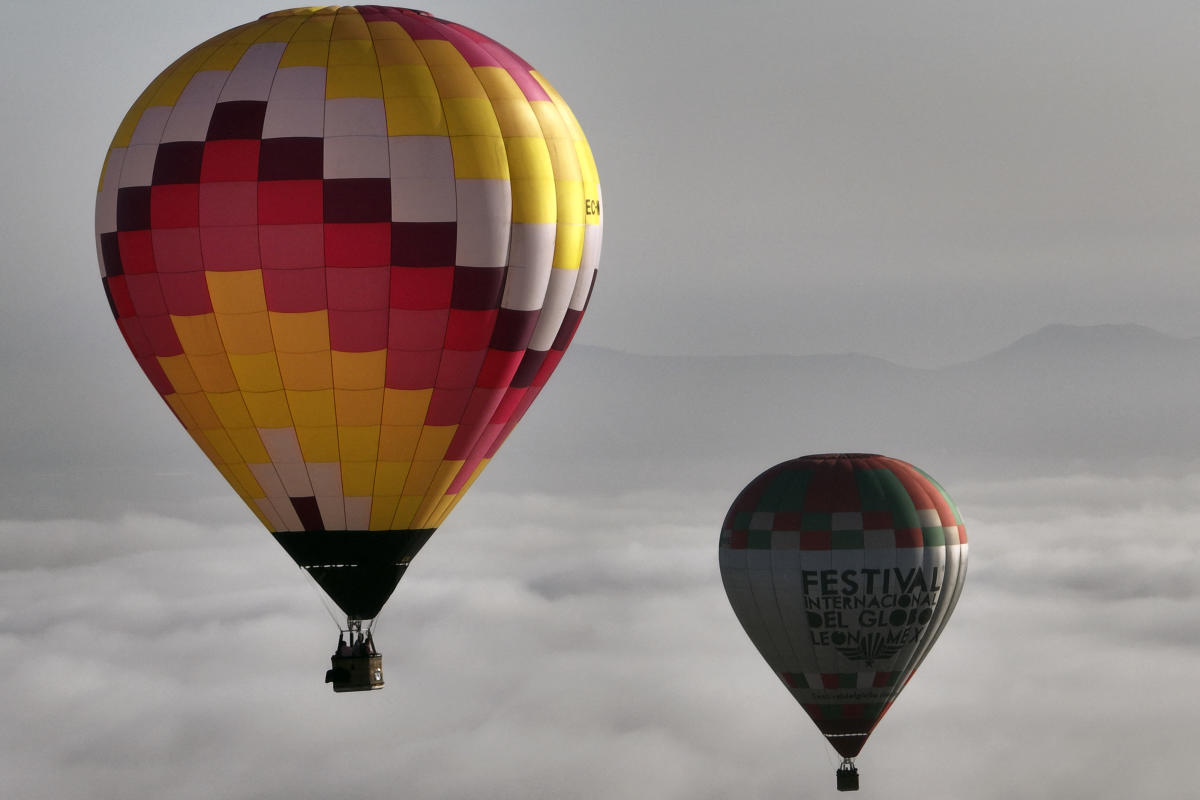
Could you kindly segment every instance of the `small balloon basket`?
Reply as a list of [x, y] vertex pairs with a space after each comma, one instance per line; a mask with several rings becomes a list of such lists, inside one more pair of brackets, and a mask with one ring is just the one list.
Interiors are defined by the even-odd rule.
[[382, 672], [382, 655], [376, 651], [370, 631], [364, 635], [357, 620], [351, 620], [348, 630], [340, 635], [337, 649], [331, 657], [331, 668], [326, 672], [325, 683], [331, 683], [335, 693], [377, 690], [385, 687]]
[[837, 785], [837, 791], [857, 791], [859, 788], [859, 777], [858, 772], [851, 759], [845, 758], [836, 773]]

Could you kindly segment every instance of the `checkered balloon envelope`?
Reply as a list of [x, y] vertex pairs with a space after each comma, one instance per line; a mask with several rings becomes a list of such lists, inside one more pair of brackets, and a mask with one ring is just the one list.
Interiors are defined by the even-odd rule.
[[[810, 455], [776, 465], [752, 480], [734, 501], [724, 521], [718, 543], [722, 579], [735, 614], [762, 656], [845, 762], [847, 774], [870, 735], [929, 652], [950, 618], [966, 578], [968, 544], [960, 513], [944, 489], [927, 474], [899, 459], [867, 454]], [[857, 773], [839, 775], [839, 782], [857, 784]]]
[[508, 49], [474, 30], [416, 11], [375, 5], [283, 10], [217, 35], [180, 57], [151, 82], [123, 119], [105, 158], [96, 204], [96, 236], [104, 288], [121, 333], [144, 372], [183, 426], [251, 510], [351, 619], [373, 619], [394, 588], [408, 562], [477, 478], [558, 365], [587, 306], [599, 259], [602, 225], [599, 179], [585, 136], [568, 106], [542, 75]]

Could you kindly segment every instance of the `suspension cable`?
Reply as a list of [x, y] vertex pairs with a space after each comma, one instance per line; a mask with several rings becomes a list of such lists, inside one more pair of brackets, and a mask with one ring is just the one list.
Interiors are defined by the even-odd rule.
[[301, 568], [307, 579], [308, 583], [315, 593], [337, 628], [341, 633], [345, 628], [342, 621], [343, 616], [321, 588], [319, 584], [311, 574], [308, 569]]

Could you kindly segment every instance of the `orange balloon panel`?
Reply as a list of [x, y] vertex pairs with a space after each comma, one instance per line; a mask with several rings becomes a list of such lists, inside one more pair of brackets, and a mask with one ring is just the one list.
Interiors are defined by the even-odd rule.
[[535, 70], [505, 47], [465, 27], [412, 10], [366, 6], [281, 11], [214, 37], [181, 57], [150, 84], [122, 121], [106, 158], [97, 198], [96, 227], [103, 283], [120, 329], [144, 371], [200, 447], [272, 532], [428, 530], [439, 525], [537, 394], [572, 337], [590, 295], [601, 244], [600, 191], [594, 163], [582, 131], [565, 102]]

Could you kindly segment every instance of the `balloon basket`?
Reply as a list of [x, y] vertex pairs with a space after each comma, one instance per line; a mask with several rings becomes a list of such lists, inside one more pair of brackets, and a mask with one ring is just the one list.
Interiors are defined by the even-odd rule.
[[331, 668], [326, 672], [325, 683], [331, 683], [334, 693], [377, 690], [385, 687], [382, 672], [382, 655], [375, 650], [373, 640], [369, 632], [364, 636], [361, 631], [361, 621], [351, 620], [349, 624], [350, 644], [347, 643], [345, 636], [340, 636], [337, 650], [331, 657]]
[[836, 772], [837, 786], [837, 791], [858, 791], [859, 787], [859, 776], [856, 768], [850, 759], [845, 759]]
[[382, 672], [382, 656], [377, 654], [366, 656], [331, 656], [332, 668], [326, 672], [325, 682], [333, 685], [334, 692], [347, 692], [376, 690], [384, 687]]

